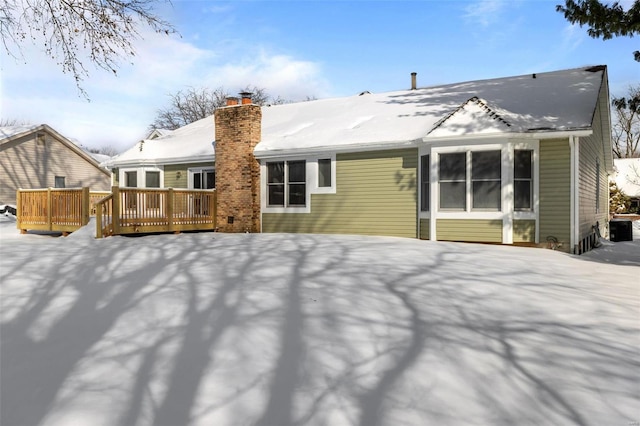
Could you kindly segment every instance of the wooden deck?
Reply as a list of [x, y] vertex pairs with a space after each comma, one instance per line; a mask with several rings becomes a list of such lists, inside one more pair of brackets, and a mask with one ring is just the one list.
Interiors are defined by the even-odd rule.
[[17, 226], [23, 234], [29, 230], [55, 231], [65, 233], [72, 232], [87, 224], [90, 216], [96, 216], [96, 237], [100, 238], [112, 235], [167, 232], [177, 232], [195, 230], [215, 230], [216, 194], [214, 190], [150, 189], [113, 187], [111, 192], [91, 192], [88, 188], [19, 190], [17, 196]]
[[166, 232], [176, 232], [196, 230], [214, 230], [216, 225], [215, 221], [216, 211], [216, 194], [214, 190], [150, 189], [126, 188], [113, 187], [112, 194], [96, 204], [96, 237], [100, 238], [111, 235]]
[[67, 233], [75, 231], [89, 222], [90, 210], [90, 188], [81, 188], [59, 189], [49, 188], [47, 189], [17, 190], [17, 228], [21, 230], [21, 233], [25, 233], [29, 230], [52, 231]]

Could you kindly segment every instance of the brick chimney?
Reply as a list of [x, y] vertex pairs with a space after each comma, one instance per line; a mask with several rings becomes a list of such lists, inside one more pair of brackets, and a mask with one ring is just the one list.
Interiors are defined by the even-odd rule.
[[216, 136], [215, 153], [217, 208], [216, 222], [218, 231], [223, 232], [260, 232], [260, 166], [253, 154], [254, 149], [261, 138], [261, 107], [251, 103], [251, 94], [241, 93], [242, 99], [240, 106], [236, 103], [225, 107], [219, 108], [215, 111], [215, 132]]

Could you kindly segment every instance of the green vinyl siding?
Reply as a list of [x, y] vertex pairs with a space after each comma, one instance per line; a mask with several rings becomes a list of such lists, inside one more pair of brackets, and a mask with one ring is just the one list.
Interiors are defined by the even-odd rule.
[[119, 186], [119, 169], [116, 168], [112, 173], [113, 181], [113, 186]]
[[437, 239], [444, 241], [482, 242], [498, 243], [502, 243], [502, 229], [503, 225], [502, 220], [459, 219], [437, 219], [436, 225]]
[[422, 239], [426, 239], [424, 240], [430, 239], [430, 219], [420, 219], [420, 231], [419, 238]]
[[535, 243], [535, 220], [514, 220], [513, 227], [513, 243]]
[[190, 163], [186, 164], [164, 165], [164, 188], [188, 188], [188, 168], [193, 168], [214, 167], [214, 162], [208, 162], [206, 163]]
[[417, 208], [417, 196], [416, 183], [418, 154], [416, 149], [397, 150], [342, 154], [336, 156], [336, 194], [311, 194], [310, 213], [262, 213], [262, 232], [320, 233], [380, 235], [408, 237], [416, 238]]
[[545, 243], [548, 238], [556, 238], [562, 245], [561, 250], [570, 251], [570, 246], [571, 178], [570, 148], [568, 139], [540, 140], [540, 155], [539, 210], [540, 242]]

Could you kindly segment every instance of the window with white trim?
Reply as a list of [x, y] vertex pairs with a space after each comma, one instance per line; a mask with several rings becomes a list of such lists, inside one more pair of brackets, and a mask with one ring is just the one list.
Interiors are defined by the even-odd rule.
[[125, 182], [125, 187], [136, 188], [137, 186], [137, 171], [126, 171], [124, 172]]
[[145, 174], [145, 184], [147, 188], [160, 188], [160, 172], [158, 171], [146, 171]]
[[329, 159], [318, 159], [318, 187], [323, 188], [332, 187], [332, 174], [331, 165], [332, 161], [329, 157]]
[[302, 160], [296, 161], [289, 161], [267, 162], [267, 206], [272, 207], [306, 207], [306, 161]]
[[514, 150], [514, 211], [533, 211], [533, 150]]
[[501, 150], [494, 151], [471, 151], [471, 182], [472, 210], [495, 211], [501, 211]]
[[422, 155], [421, 158], [421, 169], [420, 173], [421, 193], [421, 211], [429, 211], [430, 201], [430, 155]]
[[466, 182], [467, 178], [466, 169], [466, 153], [445, 153], [439, 155], [439, 202], [441, 210], [462, 211], [466, 211]]
[[207, 169], [201, 169], [191, 170], [191, 188], [196, 189], [215, 189], [215, 169], [211, 168]]

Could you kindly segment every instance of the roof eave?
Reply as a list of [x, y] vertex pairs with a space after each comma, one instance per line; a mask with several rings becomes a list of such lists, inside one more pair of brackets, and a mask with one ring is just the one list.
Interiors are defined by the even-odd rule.
[[184, 157], [175, 157], [156, 159], [135, 159], [119, 161], [116, 160], [103, 163], [108, 167], [113, 168], [135, 166], [152, 166], [167, 165], [191, 163], [195, 163], [215, 161], [215, 154], [210, 155], [204, 155]]
[[573, 130], [550, 130], [538, 131], [516, 132], [495, 132], [483, 134], [474, 134], [458, 135], [435, 137], [427, 135], [421, 141], [430, 143], [437, 142], [446, 142], [456, 140], [470, 139], [477, 140], [485, 139], [506, 138], [539, 139], [548, 139], [563, 138], [571, 136], [583, 137], [592, 135], [593, 131], [590, 129], [577, 129]]
[[330, 153], [364, 152], [377, 151], [381, 151], [402, 148], [410, 148], [418, 146], [420, 139], [414, 140], [398, 141], [364, 144], [352, 144], [336, 146], [337, 145], [328, 145], [306, 148], [279, 149], [259, 151], [254, 151], [254, 156], [258, 159], [263, 159], [287, 157], [306, 156], [315, 156]]

